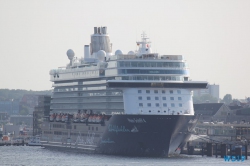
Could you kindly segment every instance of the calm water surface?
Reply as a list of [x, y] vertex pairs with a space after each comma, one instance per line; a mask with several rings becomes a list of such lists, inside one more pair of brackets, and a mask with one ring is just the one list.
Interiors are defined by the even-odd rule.
[[0, 166], [183, 166], [199, 166], [201, 165], [205, 166], [209, 166], [222, 165], [220, 166], [229, 165], [246, 165], [250, 166], [250, 159], [243, 162], [225, 162], [224, 159], [212, 157], [190, 156], [182, 155], [177, 157], [163, 158], [145, 158], [131, 157], [111, 156], [107, 155], [87, 154], [80, 153], [74, 152], [67, 152], [55, 150], [51, 150], [45, 149], [41, 147], [17, 146], [0, 146]]

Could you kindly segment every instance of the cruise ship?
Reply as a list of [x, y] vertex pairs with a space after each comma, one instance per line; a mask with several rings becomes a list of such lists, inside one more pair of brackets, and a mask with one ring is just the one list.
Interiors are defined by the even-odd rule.
[[70, 49], [66, 52], [69, 62], [66, 66], [50, 70], [50, 81], [53, 82], [53, 91], [51, 103], [51, 113], [49, 117], [45, 118], [42, 127], [42, 131], [41, 142], [45, 148], [58, 148], [80, 150], [86, 152], [117, 155], [140, 156], [159, 156], [166, 157], [171, 155], [180, 153], [180, 149], [184, 146], [197, 122], [198, 116], [194, 114], [192, 98], [192, 90], [206, 88], [208, 83], [204, 81], [191, 81], [189, 73], [189, 69], [185, 59], [182, 55], [169, 55], [154, 53], [151, 47], [151, 42], [144, 32], [141, 36], [141, 41], [136, 41], [137, 49], [124, 54], [121, 50], [112, 51], [112, 45], [107, 31], [107, 27], [94, 27], [94, 32], [91, 36], [91, 41], [89, 45], [84, 45], [84, 56], [80, 58], [75, 57], [74, 51]]

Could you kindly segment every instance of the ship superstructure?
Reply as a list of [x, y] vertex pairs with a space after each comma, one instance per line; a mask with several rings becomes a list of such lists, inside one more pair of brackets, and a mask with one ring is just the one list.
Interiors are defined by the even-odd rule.
[[161, 55], [152, 52], [151, 43], [143, 32], [141, 42], [136, 42], [138, 46], [138, 51], [129, 51], [126, 55], [119, 50], [113, 55], [111, 50], [112, 46], [110, 42], [106, 27], [95, 27], [95, 32], [91, 37], [91, 44], [84, 46], [84, 58], [75, 58], [73, 50], [68, 50], [67, 55], [71, 62], [64, 68], [54, 69], [50, 71], [50, 80], [55, 83], [53, 85], [54, 88], [51, 108], [56, 112], [75, 113], [84, 110], [91, 110], [97, 113], [101, 113], [110, 114], [114, 113], [133, 114], [156, 114], [165, 115], [194, 114], [192, 99], [192, 89], [206, 87], [206, 82], [200, 82], [190, 81], [189, 70], [187, 64], [182, 55]]
[[92, 139], [91, 143], [83, 143], [81, 148], [85, 149], [86, 144], [93, 146], [94, 151], [107, 154], [146, 155], [153, 156], [167, 155], [174, 152], [185, 144], [196, 121], [194, 114], [192, 98], [192, 89], [201, 88], [206, 88], [208, 82], [203, 82], [191, 81], [187, 63], [182, 55], [162, 55], [152, 52], [151, 43], [144, 32], [141, 41], [136, 42], [138, 49], [125, 54], [120, 50], [116, 50], [114, 54], [112, 52], [112, 47], [106, 27], [95, 27], [93, 36], [91, 34], [91, 44], [84, 46], [84, 57], [80, 58], [75, 57], [73, 50], [68, 50], [67, 55], [70, 61], [64, 68], [54, 69], [50, 71], [50, 79], [53, 83], [54, 88], [53, 92], [51, 105], [52, 113], [50, 117], [50, 122], [45, 122], [43, 132], [43, 138], [46, 142], [45, 146], [52, 147], [60, 147], [63, 142], [67, 144], [74, 142], [79, 144], [79, 136], [86, 140]]

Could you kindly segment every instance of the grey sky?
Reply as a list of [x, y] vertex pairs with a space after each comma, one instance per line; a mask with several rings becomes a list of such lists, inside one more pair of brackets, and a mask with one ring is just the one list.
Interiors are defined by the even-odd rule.
[[222, 97], [227, 93], [232, 94], [233, 98], [243, 98], [250, 95], [249, 83], [250, 83], [249, 73], [250, 65], [250, 0], [164, 0], [160, 1], [134, 0], [118, 1], [120, 0], [61, 0], [0, 0], [0, 73], [1, 77], [0, 88], [20, 89], [43, 90], [51, 89], [51, 83], [49, 80], [49, 70], [60, 66], [64, 66], [68, 61], [66, 52], [69, 48], [73, 49], [78, 57], [83, 56], [83, 46], [90, 43], [90, 36], [93, 32], [93, 26], [107, 26], [111, 41], [113, 44], [113, 52], [117, 49], [127, 52], [136, 48], [135, 41], [140, 39], [141, 32], [145, 31], [151, 39], [153, 49], [161, 54], [180, 54], [184, 55], [188, 62], [191, 70], [191, 76], [193, 80], [206, 80], [210, 83], [215, 83], [220, 85], [220, 97]]

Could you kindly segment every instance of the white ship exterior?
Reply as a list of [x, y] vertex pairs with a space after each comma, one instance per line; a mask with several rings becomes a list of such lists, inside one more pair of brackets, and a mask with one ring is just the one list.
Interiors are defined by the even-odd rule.
[[112, 47], [106, 27], [95, 27], [93, 36], [91, 34], [91, 44], [84, 46], [84, 57], [80, 58], [75, 58], [73, 50], [68, 50], [67, 55], [70, 61], [68, 65], [63, 68], [54, 69], [50, 71], [50, 79], [53, 83], [53, 92], [51, 105], [52, 113], [48, 121], [44, 122], [42, 139], [45, 147], [70, 147], [74, 143], [74, 148], [86, 150], [89, 148], [93, 151], [98, 153], [130, 155], [137, 156], [167, 156], [173, 153], [178, 153], [178, 149], [184, 146], [197, 119], [194, 115], [192, 96], [192, 89], [206, 88], [208, 82], [191, 81], [188, 67], [186, 61], [182, 55], [162, 55], [152, 52], [151, 43], [143, 32], [141, 41], [136, 42], [138, 49], [134, 51], [130, 51], [125, 55], [120, 49], [112, 53]]

